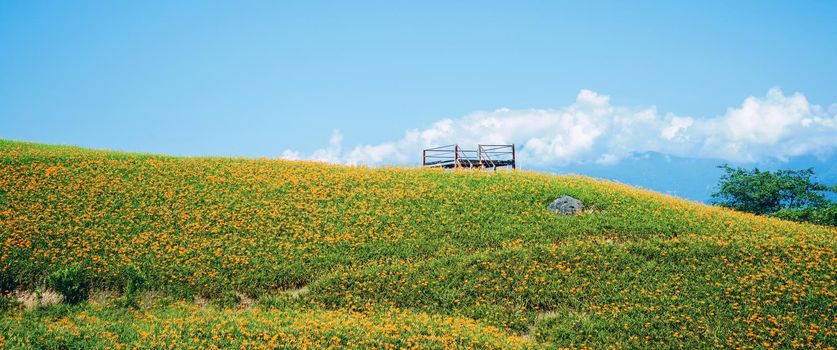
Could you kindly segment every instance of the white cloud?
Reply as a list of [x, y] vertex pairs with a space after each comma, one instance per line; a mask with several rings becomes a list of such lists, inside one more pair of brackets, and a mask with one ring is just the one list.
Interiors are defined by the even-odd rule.
[[342, 151], [342, 135], [339, 130], [333, 130], [329, 142], [329, 146], [315, 151], [309, 156], [302, 156], [297, 150], [285, 150], [281, 153], [280, 158], [291, 160], [296, 160], [305, 159], [324, 162], [335, 163], [345, 163], [345, 158]]
[[329, 146], [326, 148], [320, 149], [314, 152], [309, 158], [312, 160], [325, 162], [338, 163], [343, 161], [342, 149], [341, 145], [342, 141], [342, 135], [339, 130], [333, 130], [329, 142]]
[[832, 106], [827, 110], [812, 104], [799, 92], [786, 97], [779, 88], [773, 88], [763, 97], [747, 97], [740, 106], [729, 108], [725, 114], [710, 118], [696, 118], [668, 113], [662, 116], [655, 107], [635, 108], [612, 105], [608, 96], [588, 90], [580, 91], [574, 103], [557, 109], [535, 109], [513, 110], [504, 108], [493, 111], [478, 111], [456, 119], [441, 119], [425, 129], [407, 130], [400, 139], [375, 145], [359, 145], [346, 152], [341, 148], [342, 134], [334, 130], [328, 146], [304, 157], [292, 150], [283, 152], [282, 158], [305, 159], [348, 164], [416, 164], [423, 148], [457, 143], [464, 147], [474, 147], [478, 144], [499, 144], [514, 143], [518, 145], [521, 163], [532, 165], [563, 165], [579, 162], [596, 162], [602, 164], [615, 164], [632, 154], [652, 151], [670, 155], [718, 159], [740, 162], [753, 162], [771, 159], [783, 160], [797, 155], [830, 153], [837, 145], [837, 107]]
[[290, 150], [287, 150], [283, 151], [280, 157], [281, 158], [291, 160], [299, 160], [302, 158], [299, 152], [298, 151]]
[[667, 140], [671, 140], [678, 136], [678, 133], [682, 130], [688, 129], [694, 123], [694, 119], [687, 117], [682, 117], [672, 116], [671, 120], [669, 125], [664, 127], [661, 131], [661, 136]]

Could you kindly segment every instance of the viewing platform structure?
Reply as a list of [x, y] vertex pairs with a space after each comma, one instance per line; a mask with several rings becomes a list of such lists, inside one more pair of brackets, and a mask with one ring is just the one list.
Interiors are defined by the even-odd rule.
[[459, 147], [457, 143], [423, 150], [422, 159], [422, 165], [426, 167], [453, 168], [480, 168], [497, 170], [497, 168], [508, 167], [516, 170], [516, 157], [514, 144], [506, 145], [478, 145], [477, 150], [466, 150]]

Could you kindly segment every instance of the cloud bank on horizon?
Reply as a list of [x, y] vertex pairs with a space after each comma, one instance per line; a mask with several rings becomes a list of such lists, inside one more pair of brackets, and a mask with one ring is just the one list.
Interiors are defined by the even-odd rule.
[[725, 114], [709, 118], [699, 118], [659, 112], [656, 107], [636, 108], [611, 105], [609, 97], [589, 90], [581, 90], [572, 104], [557, 109], [537, 109], [478, 111], [456, 119], [446, 118], [433, 123], [429, 128], [407, 130], [400, 139], [378, 144], [363, 144], [344, 151], [339, 130], [333, 132], [328, 146], [305, 155], [293, 150], [285, 150], [280, 157], [288, 159], [304, 159], [334, 163], [375, 165], [390, 164], [416, 164], [423, 148], [456, 143], [464, 147], [474, 147], [478, 144], [518, 144], [520, 162], [528, 166], [568, 165], [578, 163], [614, 164], [634, 154], [652, 152], [682, 157], [719, 159], [732, 162], [757, 162], [774, 159], [784, 161], [792, 157], [805, 155], [828, 156], [837, 146], [837, 104], [826, 108], [810, 103], [801, 92], [786, 96], [779, 88], [773, 88], [763, 97], [747, 97], [739, 107], [729, 107]]

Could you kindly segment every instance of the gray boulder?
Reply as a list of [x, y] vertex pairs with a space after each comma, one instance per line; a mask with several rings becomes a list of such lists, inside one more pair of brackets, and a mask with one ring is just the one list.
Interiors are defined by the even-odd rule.
[[578, 200], [570, 196], [562, 195], [550, 203], [548, 207], [549, 210], [556, 214], [563, 215], [574, 215], [582, 212], [584, 207], [582, 203]]

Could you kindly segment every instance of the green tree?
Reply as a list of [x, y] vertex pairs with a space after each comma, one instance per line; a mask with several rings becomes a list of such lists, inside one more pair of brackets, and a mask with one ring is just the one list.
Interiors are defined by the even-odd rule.
[[837, 204], [830, 204], [832, 205], [811, 208], [793, 209], [783, 209], [769, 215], [786, 220], [801, 222], [806, 222], [823, 225], [837, 226]]
[[725, 164], [718, 167], [725, 171], [718, 183], [718, 191], [712, 194], [712, 203], [737, 210], [762, 215], [774, 213], [784, 209], [794, 209], [815, 208], [825, 206], [830, 203], [825, 194], [836, 189], [811, 179], [814, 175], [813, 169], [793, 170], [762, 171], [757, 168], [750, 170], [738, 167], [731, 167]]

